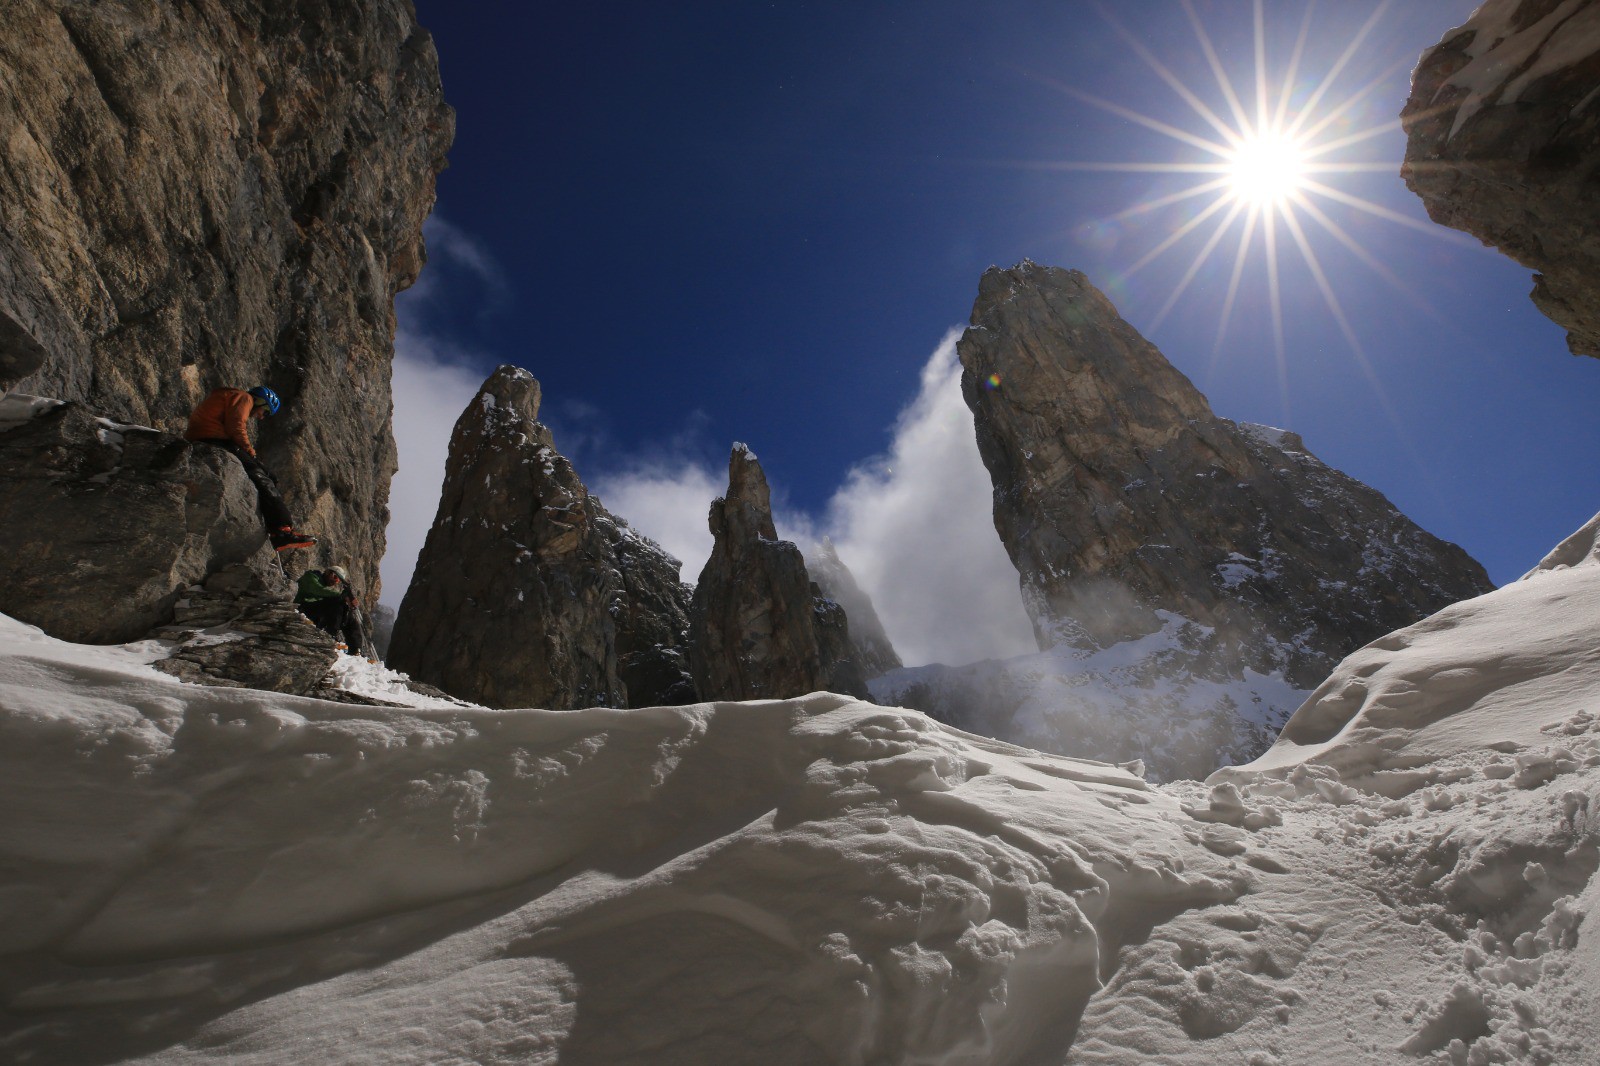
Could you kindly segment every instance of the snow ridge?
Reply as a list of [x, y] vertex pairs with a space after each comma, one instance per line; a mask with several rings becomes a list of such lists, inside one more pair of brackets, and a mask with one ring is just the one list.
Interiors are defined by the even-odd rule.
[[[279, 1062], [287, 1040], [312, 1061], [353, 1061], [352, 1029], [363, 1061], [552, 1061], [557, 1048], [575, 1061], [705, 1063], [735, 1040], [783, 1049], [778, 1062], [1011, 1061], [1092, 994], [1118, 943], [1155, 913], [1216, 904], [1245, 892], [1250, 876], [1180, 835], [1176, 803], [1119, 768], [1050, 757], [945, 729], [921, 715], [820, 694], [798, 700], [635, 710], [497, 711], [460, 707], [389, 710], [179, 684], [129, 660], [95, 656], [5, 619], [0, 634], [17, 651], [0, 659], [0, 803], [32, 815], [0, 824], [0, 862], [9, 871], [0, 945], [4, 996], [0, 1046], [25, 1059], [97, 1056], [149, 1045], [169, 1048], [150, 1061], [187, 1062], [227, 1046], [230, 1062]], [[489, 1019], [465, 1039], [427, 1017]]]

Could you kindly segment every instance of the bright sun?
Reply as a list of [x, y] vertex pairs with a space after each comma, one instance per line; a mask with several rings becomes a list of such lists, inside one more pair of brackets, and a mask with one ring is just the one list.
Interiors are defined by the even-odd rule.
[[1307, 177], [1309, 160], [1306, 145], [1296, 138], [1281, 132], [1274, 131], [1260, 134], [1252, 134], [1239, 141], [1226, 161], [1228, 185], [1234, 197], [1248, 206], [1265, 207], [1283, 203], [1302, 191]]

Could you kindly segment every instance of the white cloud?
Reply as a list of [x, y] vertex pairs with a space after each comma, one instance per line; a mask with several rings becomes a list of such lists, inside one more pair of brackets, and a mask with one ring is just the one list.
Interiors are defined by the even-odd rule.
[[626, 519], [632, 527], [654, 540], [682, 563], [681, 574], [685, 581], [696, 581], [712, 548], [712, 540], [707, 519], [711, 501], [726, 491], [726, 476], [696, 462], [685, 461], [676, 466], [638, 467], [600, 479], [591, 488], [610, 512]]
[[842, 559], [869, 594], [898, 652], [908, 665], [942, 662], [954, 664], [990, 657], [1010, 657], [1038, 650], [1019, 593], [1017, 573], [1006, 554], [992, 523], [991, 481], [978, 453], [972, 416], [960, 392], [960, 368], [955, 349], [958, 332], [949, 333], [923, 368], [919, 393], [898, 417], [888, 455], [856, 467], [831, 502], [825, 526]]

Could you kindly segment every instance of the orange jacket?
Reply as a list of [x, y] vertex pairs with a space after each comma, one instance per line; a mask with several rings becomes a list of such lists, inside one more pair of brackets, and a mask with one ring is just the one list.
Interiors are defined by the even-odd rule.
[[254, 398], [244, 390], [233, 388], [216, 388], [191, 413], [187, 430], [184, 435], [187, 440], [228, 439], [252, 456], [256, 454], [249, 437], [248, 424], [254, 405]]

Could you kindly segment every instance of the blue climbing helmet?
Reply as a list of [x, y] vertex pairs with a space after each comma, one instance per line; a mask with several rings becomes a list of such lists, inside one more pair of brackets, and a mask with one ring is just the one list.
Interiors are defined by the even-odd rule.
[[263, 386], [258, 386], [248, 390], [249, 395], [256, 397], [264, 401], [269, 416], [278, 413], [281, 403], [280, 397], [273, 389]]

